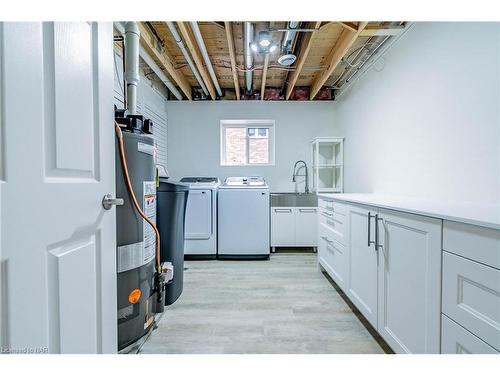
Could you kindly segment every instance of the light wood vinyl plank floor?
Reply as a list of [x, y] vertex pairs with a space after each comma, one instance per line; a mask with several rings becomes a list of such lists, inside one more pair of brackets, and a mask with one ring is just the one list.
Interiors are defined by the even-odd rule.
[[310, 253], [272, 254], [270, 261], [185, 261], [184, 290], [177, 302], [167, 308], [156, 329], [141, 349], [140, 353], [186, 353], [190, 354], [207, 353], [346, 353], [385, 353], [383, 348], [349, 306], [323, 273], [319, 271], [315, 254]]

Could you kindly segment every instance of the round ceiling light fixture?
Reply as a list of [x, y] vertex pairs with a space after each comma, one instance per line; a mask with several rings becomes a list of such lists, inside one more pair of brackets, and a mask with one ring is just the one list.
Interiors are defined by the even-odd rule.
[[257, 40], [249, 44], [253, 52], [265, 54], [271, 53], [277, 50], [278, 46], [273, 40], [269, 32], [267, 31], [260, 31]]
[[287, 54], [280, 56], [277, 60], [279, 64], [283, 66], [289, 66], [293, 64], [296, 60], [296, 55], [292, 54]]

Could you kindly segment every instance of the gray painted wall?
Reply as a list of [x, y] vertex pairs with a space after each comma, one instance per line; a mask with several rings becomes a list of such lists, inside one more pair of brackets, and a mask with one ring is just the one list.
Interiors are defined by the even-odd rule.
[[469, 201], [481, 204], [500, 204], [500, 122], [499, 118], [500, 96], [500, 23], [417, 23], [390, 49], [388, 53], [335, 104], [335, 121], [331, 123], [335, 134], [345, 136], [345, 192], [369, 192], [398, 194], [437, 199]]
[[[249, 175], [263, 175], [273, 191], [293, 191], [295, 187], [291, 180], [294, 162], [302, 158], [310, 165], [310, 141], [317, 136], [337, 136], [333, 125], [333, 102], [263, 102], [259, 101], [245, 102], [180, 102], [168, 101], [167, 106], [169, 123], [168, 128], [169, 135], [167, 146], [169, 171], [172, 177], [179, 177], [193, 175], [215, 175], [222, 179], [228, 176]], [[275, 119], [275, 166], [220, 166], [220, 121], [224, 119]]]

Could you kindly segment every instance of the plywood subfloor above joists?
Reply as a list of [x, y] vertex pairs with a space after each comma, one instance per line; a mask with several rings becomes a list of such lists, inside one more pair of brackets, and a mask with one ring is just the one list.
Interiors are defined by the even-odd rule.
[[[398, 37], [404, 31], [407, 24], [403, 22], [383, 22], [333, 21], [299, 22], [300, 31], [295, 33], [292, 52], [298, 57], [295, 63], [290, 66], [283, 66], [278, 63], [278, 58], [285, 52], [280, 48], [266, 58], [264, 54], [254, 53], [253, 74], [253, 93], [245, 92], [245, 76], [243, 22], [207, 22], [198, 22], [210, 60], [223, 93], [221, 100], [260, 99], [263, 95], [266, 100], [308, 100], [310, 94], [315, 100], [333, 99], [336, 91], [341, 89], [349, 76], [352, 80], [353, 66], [364, 64], [375, 50], [390, 39]], [[165, 23], [161, 21], [142, 23], [154, 37], [168, 59], [171, 64], [165, 72], [187, 97], [186, 90], [192, 90], [194, 100], [212, 99], [204, 95], [196, 78]], [[281, 46], [289, 22], [254, 22], [255, 39], [259, 31], [270, 30], [273, 42]], [[197, 55], [200, 71], [206, 73], [207, 67], [204, 61], [200, 62], [200, 48], [195, 43], [190, 53]], [[186, 46], [193, 41], [183, 40]], [[262, 86], [264, 69], [265, 73], [264, 87]], [[207, 74], [203, 74], [206, 80]]]

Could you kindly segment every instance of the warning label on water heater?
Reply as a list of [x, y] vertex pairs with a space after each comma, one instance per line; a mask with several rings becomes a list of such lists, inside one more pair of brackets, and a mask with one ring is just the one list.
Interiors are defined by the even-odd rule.
[[[152, 222], [156, 224], [156, 186], [155, 181], [143, 181], [143, 210], [145, 214]], [[144, 262], [147, 263], [155, 257], [155, 249], [156, 241], [155, 234], [154, 230], [149, 223], [143, 220], [143, 230]]]

